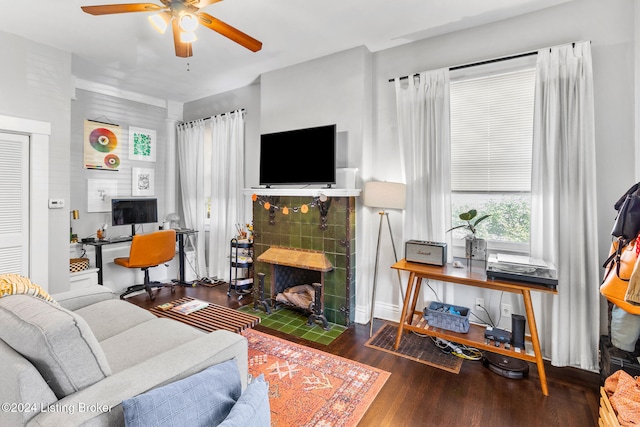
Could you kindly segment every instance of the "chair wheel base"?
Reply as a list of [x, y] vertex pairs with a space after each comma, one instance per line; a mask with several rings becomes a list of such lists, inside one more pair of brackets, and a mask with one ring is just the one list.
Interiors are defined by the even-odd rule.
[[[120, 293], [120, 299], [124, 300], [126, 296], [132, 293], [142, 291], [146, 291], [149, 297], [149, 301], [154, 301], [158, 292], [165, 287], [171, 287], [171, 293], [174, 294], [175, 292], [175, 287], [173, 283], [166, 284], [158, 282], [153, 282], [148, 285], [141, 284], [128, 287], [121, 295]], [[156, 287], [157, 291], [154, 295], [153, 289]]]

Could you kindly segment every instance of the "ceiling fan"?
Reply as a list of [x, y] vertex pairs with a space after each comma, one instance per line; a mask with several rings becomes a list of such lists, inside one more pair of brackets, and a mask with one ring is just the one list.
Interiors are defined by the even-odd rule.
[[162, 6], [151, 3], [117, 4], [89, 6], [80, 7], [84, 12], [94, 15], [103, 15], [136, 12], [158, 12], [148, 17], [150, 22], [159, 32], [164, 33], [170, 23], [172, 27], [176, 56], [181, 57], [192, 57], [192, 42], [197, 40], [194, 31], [199, 23], [250, 50], [256, 52], [261, 49], [262, 43], [228, 24], [200, 10], [205, 7], [222, 0], [160, 0]]

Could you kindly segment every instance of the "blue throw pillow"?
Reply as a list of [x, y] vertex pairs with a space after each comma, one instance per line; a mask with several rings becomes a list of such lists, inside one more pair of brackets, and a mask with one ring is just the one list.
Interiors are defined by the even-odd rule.
[[129, 427], [210, 426], [215, 426], [221, 423], [231, 411], [241, 394], [241, 387], [240, 374], [235, 361], [231, 360], [215, 365], [189, 377], [150, 391], [122, 402], [124, 412], [125, 426]]
[[268, 385], [264, 380], [264, 375], [262, 374], [250, 383], [225, 420], [219, 427], [269, 427], [271, 424], [270, 409], [268, 394]]

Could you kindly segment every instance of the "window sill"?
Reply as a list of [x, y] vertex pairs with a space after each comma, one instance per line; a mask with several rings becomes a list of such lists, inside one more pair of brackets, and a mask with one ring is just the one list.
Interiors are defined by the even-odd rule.
[[[487, 241], [487, 253], [499, 253], [519, 255], [530, 256], [529, 243], [512, 243], [492, 241]], [[465, 258], [465, 247], [462, 239], [455, 239], [451, 246], [451, 253], [454, 258]]]

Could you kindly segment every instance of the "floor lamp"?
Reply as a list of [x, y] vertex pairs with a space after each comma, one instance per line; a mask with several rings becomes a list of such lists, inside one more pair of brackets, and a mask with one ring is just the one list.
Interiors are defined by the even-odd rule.
[[[374, 274], [371, 305], [370, 328], [370, 337], [372, 336], [376, 290], [380, 250], [381, 234], [383, 219], [385, 216], [388, 226], [395, 259], [396, 263], [398, 259], [389, 218], [388, 213], [385, 209], [395, 209], [404, 210], [406, 202], [406, 185], [401, 183], [389, 182], [379, 182], [371, 181], [365, 183], [363, 194], [363, 204], [366, 206], [382, 209], [379, 213], [380, 217], [378, 233]], [[401, 294], [402, 288], [399, 269], [397, 270]]]

